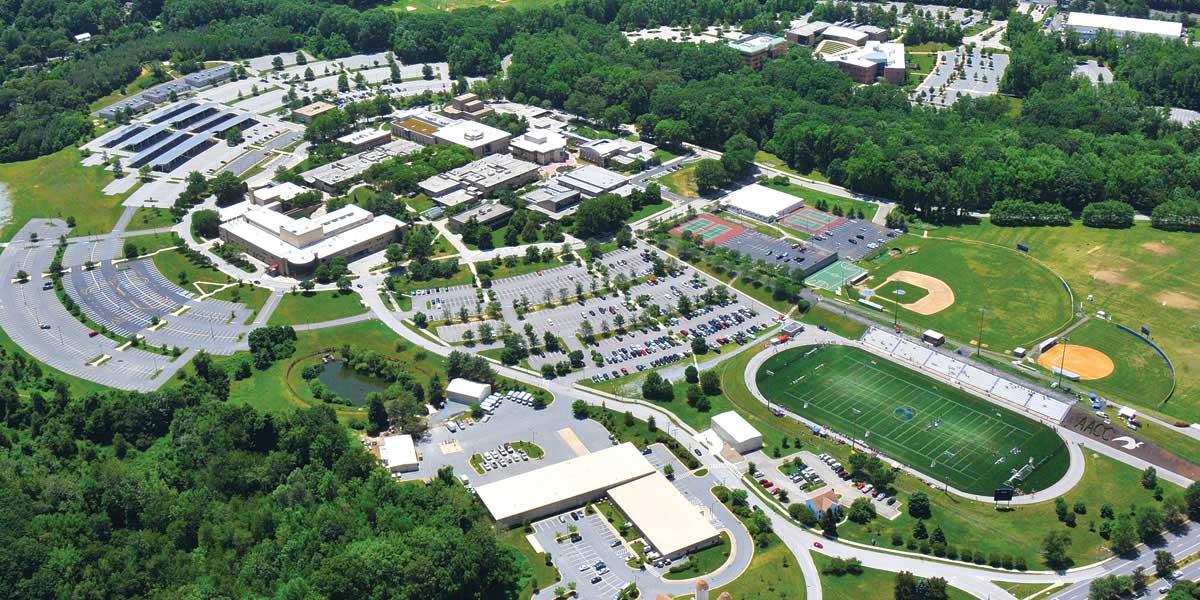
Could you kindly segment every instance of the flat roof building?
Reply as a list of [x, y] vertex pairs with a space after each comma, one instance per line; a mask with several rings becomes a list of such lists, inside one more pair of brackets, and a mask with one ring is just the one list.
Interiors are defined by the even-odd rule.
[[140, 94], [141, 97], [156, 104], [160, 104], [171, 101], [173, 95], [177, 98], [193, 93], [194, 88], [183, 79], [176, 79], [156, 86]]
[[762, 434], [740, 415], [734, 411], [728, 411], [711, 417], [711, 429], [733, 449], [740, 454], [747, 454], [762, 447]]
[[823, 21], [813, 21], [787, 31], [785, 35], [786, 39], [793, 43], [809, 46], [815, 46], [824, 30], [831, 26], [831, 24]]
[[837, 25], [831, 25], [822, 31], [821, 35], [824, 39], [841, 42], [855, 46], [860, 46], [868, 40], [870, 36], [867, 32]]
[[539, 168], [536, 164], [514, 158], [507, 154], [493, 154], [453, 170], [430, 177], [420, 182], [418, 187], [437, 202], [445, 206], [452, 206], [482, 198], [498, 190], [516, 188], [538, 180]]
[[617, 486], [654, 473], [655, 469], [633, 444], [628, 442], [477, 487], [477, 494], [495, 520], [506, 527], [516, 525], [527, 519], [533, 520], [577, 507], [600, 498]]
[[511, 217], [514, 212], [514, 208], [501, 204], [485, 204], [449, 217], [448, 226], [453, 231], [458, 231], [472, 219], [481, 225], [499, 227]]
[[384, 145], [325, 164], [304, 172], [299, 175], [309, 185], [331, 194], [338, 193], [357, 180], [372, 166], [394, 157], [410, 154], [421, 149], [419, 144], [406, 140], [395, 140]]
[[124, 99], [106, 107], [98, 111], [97, 115], [102, 118], [108, 120], [116, 120], [123, 115], [132, 116], [147, 111], [156, 105], [139, 95], [133, 97]]
[[645, 142], [625, 140], [621, 138], [593, 140], [579, 146], [580, 158], [602, 167], [607, 167], [612, 165], [629, 166], [638, 161], [648, 163], [653, 161], [657, 146]]
[[412, 437], [408, 435], [393, 435], [385, 437], [383, 443], [379, 449], [381, 462], [393, 473], [416, 471], [419, 467], [419, 460]]
[[456, 119], [463, 119], [476, 121], [487, 116], [494, 114], [493, 109], [485, 105], [481, 99], [474, 93], [466, 93], [453, 98], [450, 104], [442, 109], [442, 113], [447, 116]]
[[395, 239], [408, 226], [388, 215], [377, 216], [355, 205], [348, 205], [319, 217], [294, 219], [263, 206], [253, 206], [220, 226], [220, 239], [227, 243], [237, 243], [247, 254], [268, 265], [271, 270], [283, 275], [300, 278], [309, 275], [318, 265], [337, 257], [345, 257], [351, 260], [382, 250]]
[[471, 404], [482, 402], [491, 392], [492, 388], [489, 384], [476, 382], [461, 378], [455, 378], [450, 381], [445, 390], [446, 394], [448, 400], [470, 405]]
[[233, 65], [221, 65], [184, 76], [184, 81], [193, 88], [202, 88], [214, 85], [234, 77], [235, 71]]
[[571, 188], [558, 184], [556, 180], [551, 180], [544, 185], [537, 187], [521, 197], [532, 207], [556, 220], [560, 219], [574, 211], [569, 210], [582, 200], [582, 196], [579, 190]]
[[275, 202], [285, 203], [302, 194], [309, 192], [309, 189], [291, 182], [271, 182], [270, 184], [250, 190], [250, 199], [253, 204], [264, 206], [269, 205]]
[[623, 511], [651, 545], [664, 557], [675, 558], [720, 542], [720, 533], [703, 514], [704, 509], [687, 500], [663, 474], [657, 472], [611, 489], [608, 493], [613, 502]]
[[337, 107], [329, 103], [321, 101], [317, 101], [292, 111], [292, 116], [295, 121], [305, 124], [309, 124], [316, 117]]
[[507, 152], [511, 135], [507, 132], [481, 123], [465, 120], [455, 122], [440, 128], [433, 132], [433, 137], [438, 143], [451, 144], [457, 144], [465, 147], [475, 155], [481, 157], [494, 154]]
[[825, 56], [826, 61], [834, 63], [858, 83], [872, 83], [881, 76], [890, 83], [898, 85], [906, 82], [905, 45], [900, 43], [880, 42], [872, 40], [860, 49]]
[[389, 130], [383, 129], [362, 129], [337, 138], [336, 142], [340, 145], [357, 151], [361, 151], [383, 145], [391, 141], [391, 134]]
[[541, 130], [532, 130], [511, 140], [509, 146], [514, 157], [542, 165], [565, 161], [567, 157], [566, 148], [567, 142], [565, 137], [556, 132]]
[[1183, 34], [1183, 25], [1179, 22], [1125, 17], [1077, 12], [1071, 12], [1067, 17], [1066, 28], [1076, 31], [1082, 41], [1091, 41], [1102, 29], [1110, 32], [1116, 37], [1122, 37], [1126, 35], [1154, 35], [1170, 38], [1180, 38]]
[[787, 52], [788, 46], [788, 41], [784, 38], [764, 33], [757, 33], [729, 43], [728, 45], [739, 52], [745, 64], [755, 69], [761, 69], [763, 65], [770, 58], [781, 56]]
[[391, 124], [392, 134], [396, 137], [413, 141], [427, 145], [438, 143], [434, 135], [440, 129], [452, 124], [454, 120], [442, 115], [436, 114], [424, 109], [413, 109], [401, 113]]
[[628, 178], [624, 175], [596, 166], [588, 165], [558, 176], [554, 181], [560, 186], [570, 189], [578, 190], [585, 199], [593, 198], [606, 193], [616, 193], [626, 196], [631, 189], [628, 184]]
[[752, 184], [743, 187], [729, 194], [721, 200], [721, 204], [731, 212], [765, 222], [773, 222], [779, 218], [803, 206], [803, 199], [759, 184]]

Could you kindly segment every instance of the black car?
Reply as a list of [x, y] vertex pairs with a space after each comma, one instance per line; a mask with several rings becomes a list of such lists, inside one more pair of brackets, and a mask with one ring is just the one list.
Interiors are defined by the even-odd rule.
[[598, 583], [602, 581], [602, 577], [598, 576], [594, 576], [591, 580], [591, 583], [594, 584]]

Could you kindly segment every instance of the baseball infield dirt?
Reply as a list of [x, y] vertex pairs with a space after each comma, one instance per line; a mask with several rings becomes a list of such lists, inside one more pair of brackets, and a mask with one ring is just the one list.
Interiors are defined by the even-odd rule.
[[915, 302], [902, 305], [906, 309], [921, 315], [931, 315], [939, 312], [951, 306], [955, 301], [954, 293], [950, 286], [938, 278], [911, 271], [898, 271], [891, 275], [875, 289], [877, 289], [892, 281], [897, 281], [926, 289], [928, 294]]
[[1103, 378], [1111, 374], [1116, 369], [1112, 359], [1101, 351], [1085, 346], [1070, 344], [1058, 344], [1040, 355], [1038, 359], [1038, 364], [1048, 369], [1059, 367], [1079, 375], [1081, 380], [1094, 380]]

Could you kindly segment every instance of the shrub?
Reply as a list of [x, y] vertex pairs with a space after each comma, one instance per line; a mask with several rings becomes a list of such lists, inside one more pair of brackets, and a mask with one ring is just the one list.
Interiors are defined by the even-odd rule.
[[1081, 213], [1082, 221], [1085, 226], [1097, 228], [1116, 228], [1120, 229], [1132, 227], [1134, 220], [1134, 210], [1132, 206], [1124, 202], [1113, 200], [1104, 201], [1091, 203], [1084, 207]]

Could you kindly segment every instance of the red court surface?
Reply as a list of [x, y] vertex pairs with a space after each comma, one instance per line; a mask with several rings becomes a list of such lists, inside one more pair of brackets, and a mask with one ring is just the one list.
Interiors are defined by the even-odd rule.
[[704, 213], [689, 221], [672, 229], [670, 233], [681, 238], [684, 231], [691, 234], [693, 238], [707, 245], [718, 245], [744, 232], [745, 228], [732, 222]]

